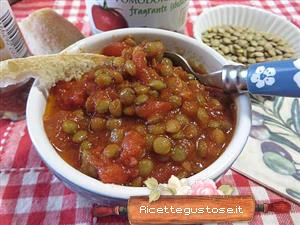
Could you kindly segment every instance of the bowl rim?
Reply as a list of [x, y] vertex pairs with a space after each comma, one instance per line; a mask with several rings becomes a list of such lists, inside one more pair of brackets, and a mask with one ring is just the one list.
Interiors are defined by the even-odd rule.
[[[50, 170], [65, 182], [71, 184], [75, 185], [85, 191], [90, 192], [99, 196], [103, 196], [121, 199], [127, 199], [131, 196], [148, 195], [151, 191], [145, 187], [132, 187], [113, 184], [105, 184], [100, 181], [86, 175], [71, 166], [60, 157], [49, 141], [44, 129], [43, 122], [43, 116], [45, 108], [40, 110], [35, 110], [42, 104], [43, 98], [47, 98], [39, 88], [36, 80], [29, 94], [26, 111], [27, 123], [29, 134], [37, 152]], [[245, 94], [236, 95], [235, 101], [237, 108], [237, 114], [235, 131], [231, 141], [221, 156], [204, 170], [186, 179], [191, 184], [198, 180], [207, 178], [216, 179], [224, 173], [233, 163], [241, 152], [247, 140], [251, 126], [251, 109], [249, 96]], [[217, 54], [214, 50], [190, 37], [174, 32], [151, 28], [127, 28], [107, 32], [88, 37], [75, 43], [61, 53], [73, 52], [72, 50], [78, 51], [85, 45], [92, 45], [104, 39], [118, 36], [122, 37], [130, 35], [159, 35], [163, 37], [167, 37], [199, 46], [199, 50], [205, 51], [213, 56], [217, 61], [223, 65], [229, 63], [223, 57]]]
[[[257, 11], [266, 14], [267, 16], [271, 16], [287, 24], [293, 29], [300, 34], [300, 29], [293, 23], [287, 19], [284, 15], [280, 15], [266, 10], [258, 7], [241, 4], [226, 4], [224, 5], [218, 5], [214, 7], [206, 9], [200, 14], [196, 17], [195, 22], [193, 25], [193, 35], [195, 39], [206, 45], [202, 40], [201, 38], [202, 34], [199, 31], [199, 23], [201, 22], [201, 18], [206, 15], [212, 13], [217, 10], [224, 8], [238, 8], [245, 9], [255, 12], [253, 11]], [[226, 24], [229, 25], [231, 24]]]

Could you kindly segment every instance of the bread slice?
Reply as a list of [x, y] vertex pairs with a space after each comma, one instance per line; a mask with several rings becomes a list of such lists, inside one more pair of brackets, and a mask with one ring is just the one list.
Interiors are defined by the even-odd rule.
[[53, 9], [45, 9], [37, 10], [31, 14], [26, 18], [19, 23], [20, 28], [27, 44], [30, 50], [33, 55], [42, 55], [59, 53], [61, 51], [72, 44], [81, 39], [84, 38], [83, 34], [71, 23], [63, 17], [55, 12]]
[[0, 87], [4, 87], [21, 82], [30, 78], [30, 77], [38, 79], [40, 87], [48, 88], [54, 85], [57, 81], [62, 80], [68, 81], [74, 78], [76, 79], [82, 77], [80, 76], [84, 74], [97, 67], [108, 66], [112, 67], [114, 57], [109, 57], [98, 54], [79, 53], [81, 54], [59, 54], [40, 56], [35, 56], [24, 58], [11, 59], [0, 62]]

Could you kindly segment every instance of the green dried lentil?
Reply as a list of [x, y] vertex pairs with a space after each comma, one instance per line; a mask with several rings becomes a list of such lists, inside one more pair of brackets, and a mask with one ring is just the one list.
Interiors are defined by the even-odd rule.
[[[202, 34], [203, 40], [206, 44], [213, 48], [226, 58], [236, 62], [240, 62], [244, 64], [251, 64], [256, 62], [260, 62], [276, 60], [283, 58], [290, 58], [294, 56], [294, 52], [286, 41], [272, 34], [265, 32], [259, 32], [249, 28], [236, 26], [229, 26], [222, 26], [214, 27], [210, 28]], [[259, 52], [257, 55], [252, 53], [256, 53]]]
[[163, 81], [159, 80], [151, 80], [148, 85], [153, 89], [156, 90], [161, 90], [167, 87], [165, 83]]
[[144, 104], [147, 100], [148, 102], [149, 97], [147, 95], [143, 94], [138, 96], [137, 96], [135, 100], [135, 104], [138, 105]]

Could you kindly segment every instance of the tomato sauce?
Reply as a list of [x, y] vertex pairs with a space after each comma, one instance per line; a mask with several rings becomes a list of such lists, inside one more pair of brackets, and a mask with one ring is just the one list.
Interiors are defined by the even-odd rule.
[[88, 175], [107, 183], [112, 183], [133, 186], [143, 186], [143, 181], [150, 177], [154, 177], [161, 183], [166, 183], [172, 174], [181, 178], [190, 176], [206, 168], [220, 156], [232, 138], [235, 121], [235, 106], [230, 95], [204, 87], [180, 67], [175, 67], [169, 59], [163, 57], [164, 49], [163, 43], [159, 41], [138, 43], [133, 38], [129, 37], [121, 41], [112, 43], [105, 47], [103, 53], [113, 57], [113, 65], [99, 68], [84, 75], [80, 80], [64, 81], [58, 82], [55, 87], [51, 88], [44, 117], [45, 129], [50, 141], [64, 160], [77, 169]]

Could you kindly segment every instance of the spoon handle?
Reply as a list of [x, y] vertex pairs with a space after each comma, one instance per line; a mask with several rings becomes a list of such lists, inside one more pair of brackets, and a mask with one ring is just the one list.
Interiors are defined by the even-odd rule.
[[248, 91], [253, 94], [266, 95], [273, 95], [291, 97], [300, 97], [300, 59], [292, 60], [278, 61], [261, 63], [255, 64], [249, 66], [247, 72], [247, 83]]

